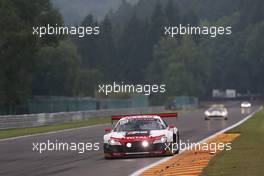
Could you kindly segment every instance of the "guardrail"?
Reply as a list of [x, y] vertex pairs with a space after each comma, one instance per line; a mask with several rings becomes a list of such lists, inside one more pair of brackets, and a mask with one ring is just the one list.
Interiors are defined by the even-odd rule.
[[63, 123], [71, 122], [76, 121], [85, 120], [93, 118], [105, 117], [109, 117], [113, 115], [139, 114], [144, 113], [159, 113], [165, 111], [165, 107], [161, 106], [157, 107], [154, 107], [136, 108], [114, 109], [96, 110], [87, 111], [73, 112], [48, 113], [34, 114], [20, 115], [16, 115], [0, 116], [0, 130], [9, 129], [19, 128], [34, 127], [48, 125]]

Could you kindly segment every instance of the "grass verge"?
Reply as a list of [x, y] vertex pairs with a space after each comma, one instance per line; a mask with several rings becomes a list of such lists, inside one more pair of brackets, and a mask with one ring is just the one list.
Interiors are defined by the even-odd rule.
[[100, 124], [104, 124], [111, 123], [109, 116], [108, 118], [97, 118], [81, 121], [68, 123], [53, 125], [43, 126], [39, 127], [25, 128], [18, 129], [2, 130], [0, 132], [0, 139], [15, 137], [29, 135], [49, 132], [61, 130], [68, 129], [83, 127], [88, 126]]
[[208, 166], [204, 170], [202, 176], [237, 176], [235, 175], [243, 176], [255, 176], [264, 175], [264, 170], [263, 166], [264, 160], [264, 151], [263, 153], [264, 145], [264, 109], [263, 111], [258, 112], [255, 116], [243, 124], [229, 131], [230, 133], [237, 132], [241, 134], [241, 136], [235, 140], [232, 144], [232, 151], [225, 151], [219, 154], [211, 160]]

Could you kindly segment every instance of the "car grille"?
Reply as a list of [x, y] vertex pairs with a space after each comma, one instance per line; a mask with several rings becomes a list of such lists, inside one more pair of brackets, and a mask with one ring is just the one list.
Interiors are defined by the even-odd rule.
[[160, 144], [151, 144], [147, 147], [143, 147], [142, 145], [142, 141], [138, 141], [136, 142], [129, 142], [133, 145], [130, 148], [125, 145], [124, 150], [125, 153], [140, 152], [148, 152], [157, 150], [161, 150], [164, 149], [164, 146]]

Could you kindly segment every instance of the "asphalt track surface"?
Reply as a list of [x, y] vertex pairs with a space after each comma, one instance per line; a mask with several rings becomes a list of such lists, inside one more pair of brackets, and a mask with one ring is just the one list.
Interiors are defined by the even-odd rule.
[[[52, 134], [46, 134], [15, 139], [7, 140], [0, 140], [0, 176], [54, 176], [99, 176], [103, 175], [112, 176], [121, 176], [128, 175], [165, 157], [155, 157], [139, 158], [125, 159], [105, 160], [103, 156], [102, 147], [102, 139], [105, 127], [112, 127], [109, 125], [101, 125], [68, 131], [60, 132]], [[183, 141], [197, 142], [227, 127], [232, 125], [249, 115], [247, 114], [242, 114], [238, 104], [230, 104], [229, 111], [229, 120], [219, 119], [212, 119], [208, 121], [204, 120], [203, 110], [188, 111], [180, 113], [179, 119], [172, 122], [179, 128], [181, 136], [180, 136]], [[83, 154], [79, 154], [75, 151], [47, 151], [41, 154], [33, 150], [33, 142], [47, 142], [47, 139], [54, 142], [57, 140], [60, 142], [83, 142], [100, 143], [100, 151], [87, 151]], [[257, 110], [261, 105], [254, 105], [252, 108], [252, 112]]]

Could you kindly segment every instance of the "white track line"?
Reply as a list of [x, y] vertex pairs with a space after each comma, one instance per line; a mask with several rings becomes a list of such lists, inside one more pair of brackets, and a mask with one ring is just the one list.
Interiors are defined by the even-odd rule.
[[[235, 124], [228, 127], [204, 139], [203, 139], [194, 145], [191, 146], [191, 148], [199, 144], [203, 143], [212, 138], [216, 137], [216, 136], [232, 129], [240, 125], [246, 121], [250, 118], [256, 113], [260, 111], [263, 107], [261, 106], [258, 110], [252, 113], [240, 121], [236, 123]], [[153, 167], [169, 160], [174, 157], [175, 157], [175, 156], [170, 156], [172, 157], [169, 157], [162, 159], [147, 166], [138, 170], [138, 171], [133, 172], [135, 173], [130, 174], [130, 176], [138, 176], [144, 172], [145, 171], [151, 168], [152, 167]], [[188, 148], [184, 148], [186, 149], [181, 150], [179, 154], [177, 155], [176, 155], [176, 157], [184, 152]]]
[[99, 124], [97, 125], [93, 125], [82, 127], [68, 129], [55, 131], [48, 132], [35, 134], [22, 136], [8, 138], [4, 139], [0, 139], [0, 142], [4, 141], [13, 140], [24, 138], [32, 137], [36, 136], [40, 136], [52, 134], [67, 132], [78, 130], [90, 128], [94, 127], [98, 127], [108, 125], [106, 124]]

